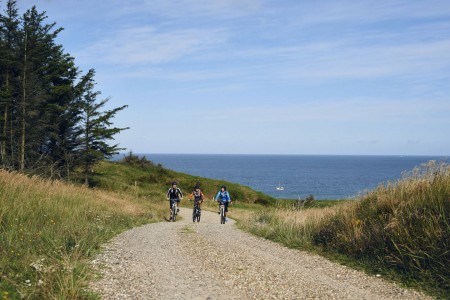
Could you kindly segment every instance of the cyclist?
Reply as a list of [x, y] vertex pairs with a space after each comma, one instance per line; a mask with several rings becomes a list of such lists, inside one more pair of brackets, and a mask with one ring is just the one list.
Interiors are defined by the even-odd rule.
[[171, 206], [173, 201], [176, 201], [177, 208], [177, 212], [179, 212], [179, 205], [182, 198], [183, 200], [183, 195], [181, 191], [177, 186], [177, 182], [173, 181], [175, 182], [172, 182], [172, 186], [168, 191], [166, 197], [170, 202], [170, 208], [169, 208], [171, 211]]
[[[222, 186], [220, 191], [217, 194], [215, 198], [215, 201], [219, 201], [219, 203], [224, 203], [225, 207], [225, 213], [226, 223], [228, 220], [227, 215], [228, 211], [228, 207], [232, 202], [229, 194], [227, 190], [226, 186]], [[219, 213], [220, 215], [220, 212]]]
[[194, 189], [194, 190], [191, 194], [189, 198], [189, 200], [193, 200], [190, 198], [193, 197], [196, 204], [198, 201], [198, 206], [201, 211], [201, 204], [203, 203], [204, 197], [204, 196], [201, 190], [200, 189], [199, 184], [197, 184]]

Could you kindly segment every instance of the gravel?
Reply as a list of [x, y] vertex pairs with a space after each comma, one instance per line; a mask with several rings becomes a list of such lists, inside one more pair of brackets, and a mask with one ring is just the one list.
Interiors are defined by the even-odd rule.
[[232, 220], [224, 225], [220, 225], [218, 213], [203, 211], [201, 223], [192, 224], [191, 209], [181, 209], [180, 214], [184, 219], [174, 223], [168, 222], [150, 224], [130, 230], [114, 238], [92, 262], [102, 275], [100, 279], [92, 284], [92, 289], [100, 294], [103, 299], [429, 299], [429, 297], [413, 290], [408, 290], [386, 281], [379, 276], [370, 276], [362, 272], [331, 262], [320, 256], [305, 252], [286, 248], [278, 244], [248, 234], [237, 229]]

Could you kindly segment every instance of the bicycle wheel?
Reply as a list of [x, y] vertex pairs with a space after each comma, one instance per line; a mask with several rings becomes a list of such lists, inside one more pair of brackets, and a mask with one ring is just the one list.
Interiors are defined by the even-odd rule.
[[176, 220], [176, 209], [177, 209], [175, 204], [174, 203], [172, 210], [172, 221], [175, 222]]
[[199, 212], [197, 215], [197, 222], [200, 222], [201, 215]]
[[225, 221], [224, 208], [221, 209], [221, 215], [220, 213], [221, 219], [221, 224], [225, 224]]
[[193, 221], [195, 224], [196, 220], [196, 217], [195, 210], [192, 215], [193, 217]]

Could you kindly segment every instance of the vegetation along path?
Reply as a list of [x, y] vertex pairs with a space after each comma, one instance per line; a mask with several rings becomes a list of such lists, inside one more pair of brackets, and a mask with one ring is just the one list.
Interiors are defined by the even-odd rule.
[[146, 225], [128, 231], [118, 236], [105, 246], [104, 251], [93, 262], [104, 276], [94, 284], [93, 289], [101, 294], [104, 299], [311, 299], [427, 299], [427, 296], [411, 290], [406, 290], [384, 280], [329, 261], [317, 255], [286, 248], [278, 244], [251, 235], [237, 229], [232, 220], [224, 225], [219, 224], [219, 214], [203, 211], [201, 223], [192, 224], [191, 209], [181, 209], [180, 215], [184, 218], [176, 223], [166, 222]]

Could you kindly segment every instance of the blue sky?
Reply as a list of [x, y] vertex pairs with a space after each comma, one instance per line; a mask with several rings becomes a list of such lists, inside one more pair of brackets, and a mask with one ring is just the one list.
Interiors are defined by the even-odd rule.
[[46, 10], [50, 20], [65, 28], [58, 39], [83, 70], [96, 68], [98, 87], [104, 97], [112, 96], [111, 106], [130, 105], [116, 118], [115, 125], [132, 127], [117, 137], [117, 142], [134, 152], [159, 153], [214, 153], [317, 154], [450, 155], [450, 1], [340, 1], [191, 0], [179, 1], [154, 1], [18, 0], [21, 11], [35, 4], [40, 11]]

